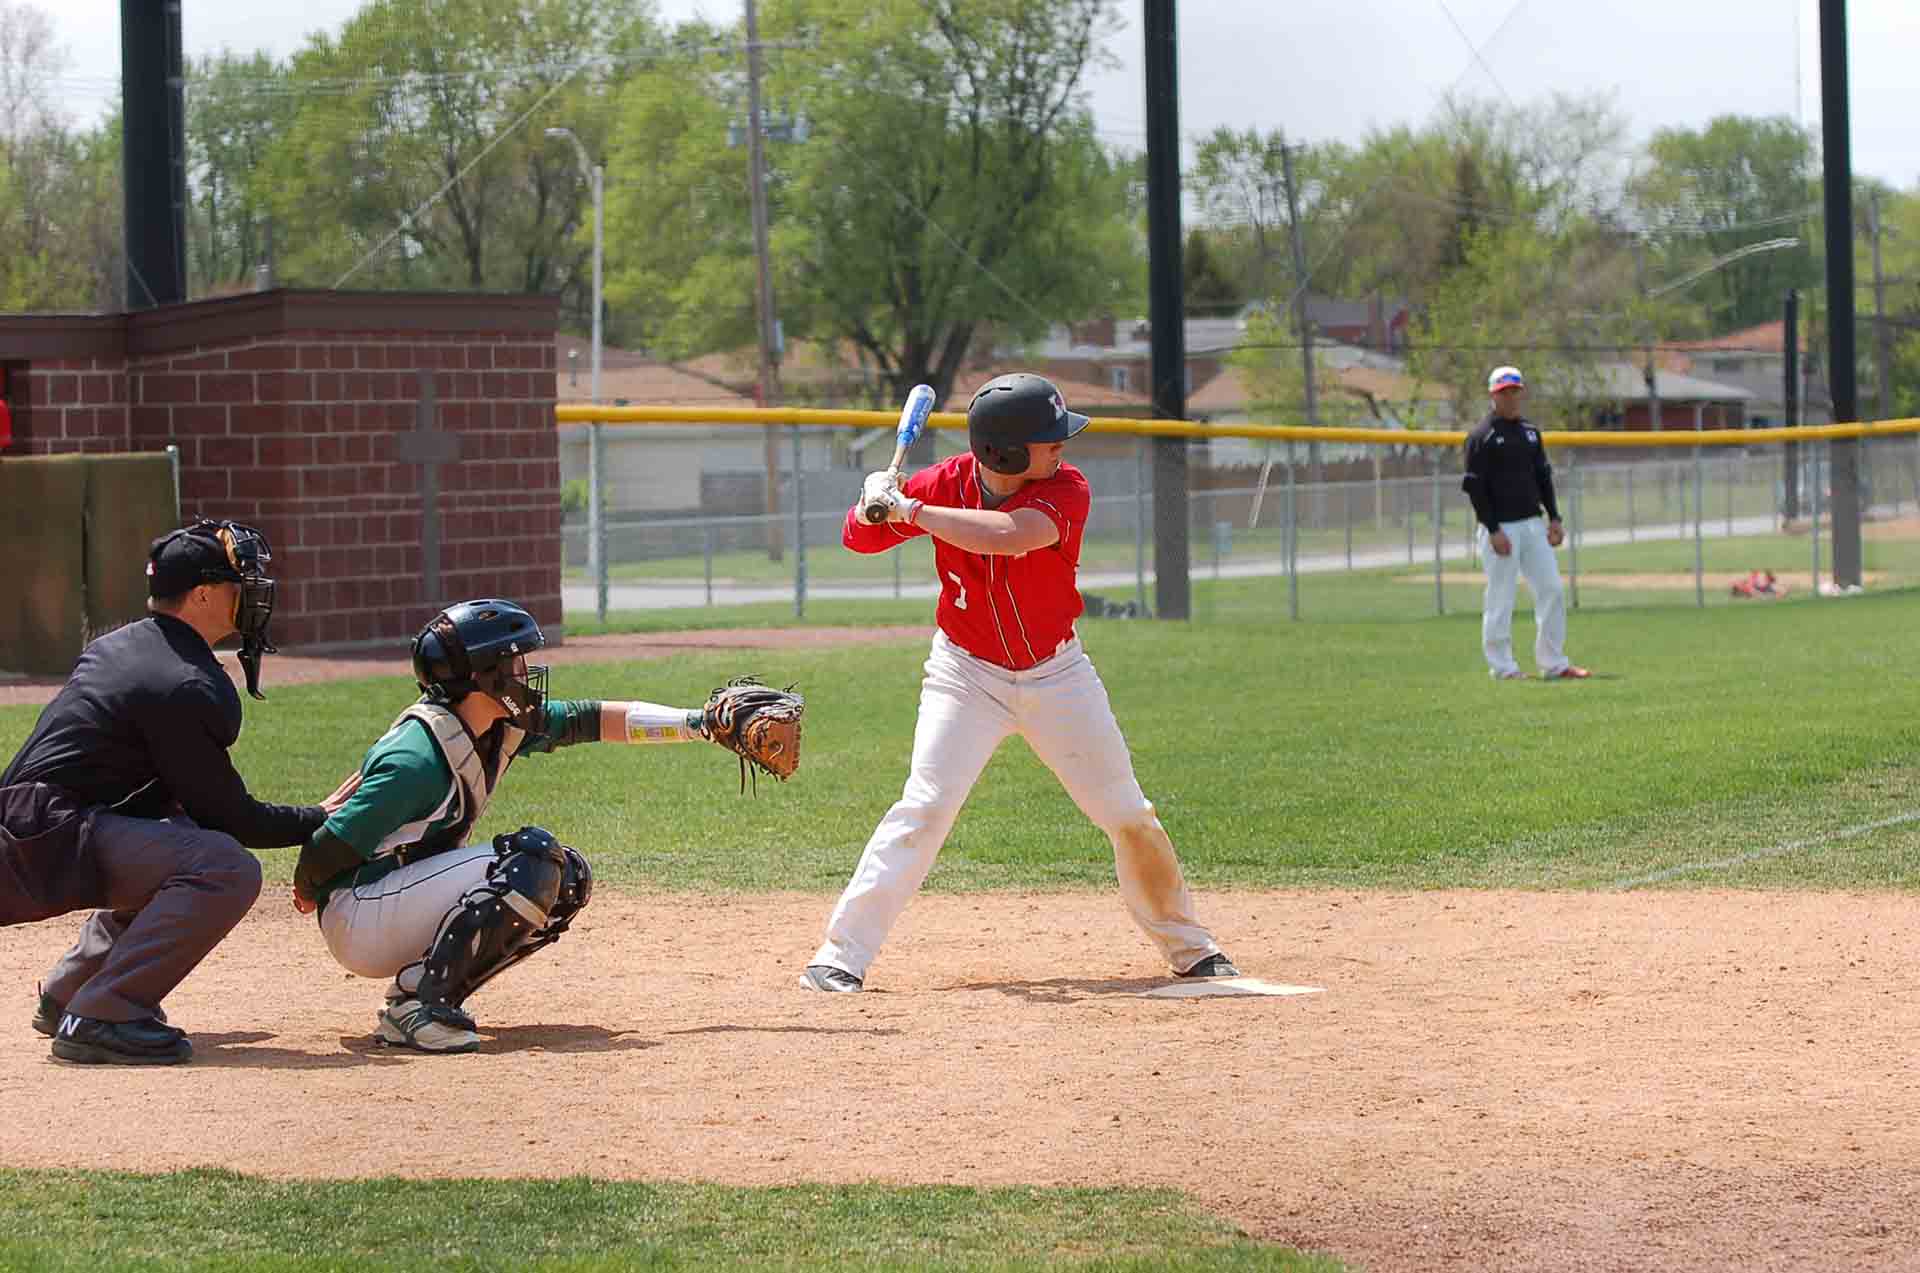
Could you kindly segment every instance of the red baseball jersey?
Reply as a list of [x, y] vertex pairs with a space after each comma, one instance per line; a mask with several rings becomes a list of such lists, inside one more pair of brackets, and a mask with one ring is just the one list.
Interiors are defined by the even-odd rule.
[[[1027, 483], [995, 508], [1003, 512], [1032, 507], [1051, 517], [1061, 534], [1047, 547], [1015, 556], [970, 553], [936, 538], [934, 556], [941, 589], [937, 610], [937, 625], [956, 645], [982, 660], [1014, 670], [1027, 670], [1052, 655], [1073, 633], [1073, 625], [1083, 608], [1076, 580], [1082, 538], [1090, 507], [1090, 487], [1080, 470], [1063, 462], [1052, 477]], [[933, 506], [983, 509], [976, 456], [965, 452], [917, 472], [902, 484], [904, 494]], [[842, 543], [855, 552], [879, 553], [927, 532], [917, 526], [892, 522], [875, 525], [865, 522], [857, 505], [847, 512]]]

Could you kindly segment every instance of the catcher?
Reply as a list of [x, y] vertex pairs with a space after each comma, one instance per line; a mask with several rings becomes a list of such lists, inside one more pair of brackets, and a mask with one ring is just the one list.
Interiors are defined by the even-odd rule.
[[547, 699], [547, 668], [526, 662], [546, 641], [531, 614], [506, 600], [465, 601], [436, 615], [412, 643], [413, 666], [422, 694], [369, 749], [359, 769], [322, 803], [328, 820], [304, 842], [294, 876], [294, 905], [304, 913], [318, 912], [321, 932], [336, 962], [356, 975], [392, 979], [376, 1027], [380, 1041], [433, 1054], [476, 1051], [480, 1039], [463, 1003], [482, 984], [560, 937], [591, 896], [592, 874], [585, 856], [533, 826], [476, 845], [466, 842], [510, 765], [520, 756], [585, 742], [663, 743], [707, 739], [739, 754], [744, 776], [748, 765], [784, 780], [798, 767], [804, 699], [744, 677], [718, 688], [699, 710], [639, 702]]

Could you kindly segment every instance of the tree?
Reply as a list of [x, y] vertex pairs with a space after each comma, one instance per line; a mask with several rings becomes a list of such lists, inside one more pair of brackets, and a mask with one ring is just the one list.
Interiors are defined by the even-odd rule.
[[1733, 263], [1702, 280], [1694, 294], [1705, 304], [1710, 327], [1723, 332], [1777, 319], [1785, 291], [1819, 284], [1812, 232], [1818, 185], [1813, 174], [1816, 152], [1812, 135], [1796, 121], [1782, 117], [1720, 116], [1701, 129], [1669, 128], [1656, 132], [1647, 147], [1649, 166], [1630, 183], [1634, 209], [1655, 243], [1647, 264], [1651, 284], [1753, 243], [1799, 233], [1805, 241], [1799, 249], [1759, 254]]
[[1637, 316], [1630, 270], [1623, 267], [1618, 239], [1592, 226], [1575, 226], [1556, 236], [1545, 236], [1528, 223], [1474, 229], [1467, 237], [1463, 265], [1448, 274], [1430, 296], [1416, 327], [1408, 366], [1417, 383], [1440, 390], [1453, 412], [1450, 427], [1466, 427], [1480, 415], [1488, 370], [1499, 363], [1517, 362], [1525, 369], [1536, 419], [1565, 429], [1591, 427], [1594, 408], [1607, 399], [1601, 364], [1618, 361]]
[[1196, 314], [1232, 314], [1245, 298], [1242, 290], [1216, 256], [1207, 233], [1196, 227], [1189, 231], [1183, 253], [1182, 272], [1185, 305], [1188, 312]]
[[[809, 42], [769, 60], [768, 97], [809, 121], [809, 141], [767, 148], [776, 299], [786, 334], [846, 342], [873, 362], [895, 399], [923, 381], [944, 398], [977, 336], [988, 330], [1014, 342], [1039, 338], [1052, 323], [1113, 311], [1144, 292], [1137, 233], [1128, 216], [1130, 169], [1099, 146], [1084, 101], [1083, 79], [1111, 19], [1111, 0], [782, 0], [767, 7], [763, 29], [768, 40]], [[713, 129], [741, 103], [738, 66], [708, 62], [670, 86], [633, 84], [624, 92], [615, 153], [623, 171], [649, 171], [650, 180], [622, 190], [609, 209], [613, 235], [629, 245], [609, 288], [617, 304], [654, 306], [654, 326], [669, 353], [750, 344], [754, 261], [745, 213], [745, 150], [716, 157], [712, 132], [690, 137], [674, 129]]]
[[246, 56], [224, 51], [189, 65], [186, 120], [190, 222], [187, 233], [191, 291], [199, 294], [252, 283], [257, 267], [271, 263], [270, 199], [261, 169], [271, 148], [288, 130], [297, 111], [288, 68], [261, 51]]
[[577, 280], [583, 205], [591, 203], [571, 148], [542, 136], [545, 125], [570, 126], [592, 153], [604, 150], [607, 96], [616, 71], [641, 58], [654, 39], [650, 6], [639, 0], [370, 0], [336, 37], [316, 33], [294, 57], [287, 77], [298, 104], [290, 124], [268, 149], [265, 175], [283, 275], [304, 284], [548, 291]]
[[[1256, 419], [1268, 424], [1305, 425], [1305, 370], [1301, 354], [1299, 333], [1291, 310], [1275, 313], [1264, 309], [1248, 315], [1244, 342], [1226, 357], [1245, 385], [1248, 405]], [[1319, 426], [1372, 425], [1372, 416], [1356, 397], [1331, 391], [1337, 379], [1334, 367], [1322, 355], [1315, 353], [1316, 407]]]

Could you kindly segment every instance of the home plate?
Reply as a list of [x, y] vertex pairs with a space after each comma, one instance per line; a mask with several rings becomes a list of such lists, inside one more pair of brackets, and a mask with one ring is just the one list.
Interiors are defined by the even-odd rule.
[[1252, 977], [1243, 976], [1235, 978], [1214, 978], [1172, 983], [1152, 990], [1140, 992], [1142, 997], [1179, 998], [1209, 996], [1294, 996], [1325, 992], [1323, 988], [1275, 983]]

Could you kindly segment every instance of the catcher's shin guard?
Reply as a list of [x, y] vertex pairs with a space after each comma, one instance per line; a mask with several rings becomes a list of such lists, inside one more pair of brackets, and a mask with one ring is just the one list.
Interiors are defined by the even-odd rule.
[[558, 939], [591, 897], [592, 874], [584, 856], [539, 828], [527, 827], [494, 840], [496, 859], [488, 868], [486, 883], [468, 892], [457, 909], [449, 913], [428, 949], [414, 994], [426, 1005], [443, 1004], [456, 1011], [471, 994], [500, 973]]

